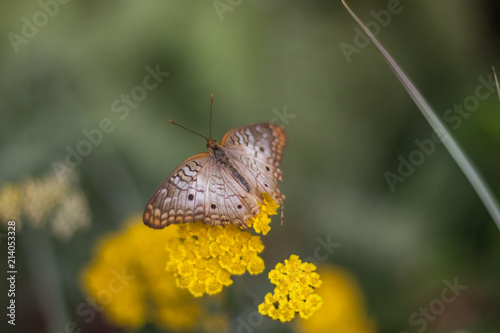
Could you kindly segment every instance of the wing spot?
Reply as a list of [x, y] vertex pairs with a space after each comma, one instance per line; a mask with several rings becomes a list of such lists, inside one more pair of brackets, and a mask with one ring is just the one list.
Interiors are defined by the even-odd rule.
[[192, 201], [194, 199], [194, 195], [193, 194], [189, 194], [188, 196], [188, 200]]
[[265, 151], [263, 147], [259, 147], [259, 149], [262, 153], [263, 152]]
[[242, 209], [242, 205], [240, 204], [238, 205], [237, 206], [238, 209]]
[[264, 184], [265, 187], [269, 187], [268, 186], [267, 182], [266, 184]]
[[270, 168], [267, 166], [264, 168], [268, 171], [270, 171]]
[[216, 204], [211, 204], [211, 208], [214, 209], [218, 208], [217, 207]]

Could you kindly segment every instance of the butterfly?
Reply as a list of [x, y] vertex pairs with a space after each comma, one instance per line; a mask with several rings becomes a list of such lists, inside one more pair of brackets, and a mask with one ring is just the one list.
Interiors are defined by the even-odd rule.
[[154, 193], [147, 204], [143, 216], [144, 223], [151, 228], [160, 229], [172, 224], [200, 221], [213, 225], [237, 225], [246, 229], [248, 220], [260, 212], [259, 203], [263, 204], [263, 194], [267, 193], [277, 204], [282, 205], [285, 197], [279, 190], [278, 180], [282, 181], [282, 171], [279, 167], [286, 142], [286, 134], [281, 126], [269, 123], [261, 123], [236, 128], [226, 133], [219, 144], [210, 137], [205, 137], [209, 151], [192, 156], [179, 165], [165, 180]]

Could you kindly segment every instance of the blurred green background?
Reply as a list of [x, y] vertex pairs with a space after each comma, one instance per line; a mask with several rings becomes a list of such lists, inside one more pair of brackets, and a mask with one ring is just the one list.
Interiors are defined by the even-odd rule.
[[[53, 238], [47, 230], [23, 228], [16, 237], [30, 239], [28, 246], [17, 248], [18, 330], [49, 332], [44, 304], [35, 296], [38, 277], [30, 272], [27, 262], [37, 249], [46, 248], [55, 254], [54, 265], [43, 269], [57, 281], [66, 320], [81, 321], [74, 309], [85, 299], [79, 284], [79, 272], [91, 259], [98, 238], [118, 228], [133, 213], [141, 212], [153, 191], [178, 164], [195, 153], [206, 151], [204, 140], [168, 123], [168, 118], [204, 134], [208, 134], [210, 94], [214, 94], [213, 136], [218, 140], [231, 128], [253, 123], [273, 121], [284, 126], [289, 139], [282, 166], [285, 176], [281, 188], [285, 196], [285, 225], [279, 228], [279, 218], [274, 217], [272, 232], [264, 238], [266, 266], [271, 267], [294, 252], [304, 258], [312, 256], [320, 237], [341, 244], [327, 260], [353, 271], [365, 294], [367, 311], [376, 322], [378, 332], [416, 332], [418, 327], [409, 322], [410, 315], [439, 297], [445, 282], [456, 279], [468, 288], [428, 325], [427, 332], [498, 332], [500, 328], [500, 233], [470, 185], [443, 146], [438, 144], [434, 152], [392, 191], [383, 174], [388, 171], [398, 173], [399, 155], [406, 159], [418, 148], [415, 141], [431, 138], [431, 129], [371, 43], [346, 58], [340, 43], [355, 45], [356, 25], [339, 1], [221, 1], [231, 9], [219, 13], [212, 2], [150, 1], [70, 1], [48, 9], [55, 14], [33, 32], [24, 40], [22, 28], [43, 7], [35, 1], [10, 2], [1, 4], [0, 29], [3, 37], [0, 52], [1, 89], [0, 154], [0, 183], [14, 183], [53, 172], [53, 162], [64, 163], [67, 153], [87, 137], [81, 132], [96, 129], [106, 117], [114, 126], [77, 166], [81, 187], [87, 197], [92, 216], [91, 226], [64, 241]], [[500, 70], [500, 0], [401, 1], [399, 14], [393, 14], [377, 35], [441, 116], [456, 103], [461, 105], [492, 72], [492, 64]], [[452, 132], [499, 197], [500, 101], [493, 91]], [[392, 1], [350, 1], [352, 7], [365, 22], [375, 21], [373, 14], [385, 10]], [[169, 73], [157, 87], [140, 96], [147, 67]], [[112, 103], [133, 92], [141, 98], [127, 113], [113, 109]], [[101, 322], [92, 325], [80, 324], [81, 331], [120, 331]], [[261, 297], [268, 291], [249, 277], [242, 280]], [[0, 245], [3, 258], [6, 251], [5, 240]], [[285, 333], [290, 327], [277, 325]], [[143, 332], [157, 330], [148, 325]]]

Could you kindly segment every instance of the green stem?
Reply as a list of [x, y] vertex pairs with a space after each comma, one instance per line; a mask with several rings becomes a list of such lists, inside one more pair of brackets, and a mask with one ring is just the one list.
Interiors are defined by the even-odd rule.
[[64, 331], [68, 320], [68, 315], [65, 309], [60, 280], [59, 271], [50, 238], [44, 230], [34, 230], [27, 227], [17, 236], [20, 242], [27, 262], [29, 271], [34, 287], [37, 300], [41, 310], [46, 320], [47, 326], [49, 332], [59, 332]]

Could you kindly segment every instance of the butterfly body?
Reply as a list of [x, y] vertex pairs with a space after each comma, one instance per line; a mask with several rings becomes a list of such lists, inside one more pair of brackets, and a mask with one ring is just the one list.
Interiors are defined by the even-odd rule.
[[283, 129], [278, 125], [262, 123], [237, 128], [232, 130], [225, 135], [219, 144], [211, 138], [207, 138], [207, 146], [209, 152], [198, 154], [188, 159], [178, 166], [156, 191], [147, 204], [143, 217], [144, 223], [153, 228], [162, 228], [174, 223], [201, 221], [214, 225], [235, 224], [246, 228], [246, 221], [260, 212], [259, 203], [263, 203], [263, 194], [267, 193], [277, 204], [282, 204], [284, 197], [280, 192], [277, 180], [282, 180], [282, 173], [279, 168], [286, 139]]
[[227, 169], [238, 183], [248, 192], [250, 192], [250, 188], [248, 183], [245, 178], [241, 175], [231, 162], [224, 149], [222, 145], [218, 145], [216, 141], [209, 138], [207, 138], [207, 146], [210, 150], [210, 154], [215, 160], [217, 164], [222, 167]]

